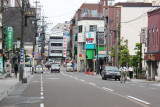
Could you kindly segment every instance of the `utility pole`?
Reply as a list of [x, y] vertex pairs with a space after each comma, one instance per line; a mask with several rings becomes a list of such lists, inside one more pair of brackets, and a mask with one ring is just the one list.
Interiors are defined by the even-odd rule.
[[115, 59], [116, 63], [116, 65], [119, 69], [119, 64], [118, 51], [118, 43], [119, 37], [118, 39], [119, 35], [118, 37], [119, 29], [118, 30], [119, 22], [119, 11], [117, 11], [117, 18], [116, 27], [117, 25], [116, 32], [116, 53], [115, 51], [116, 55], [116, 61]]
[[42, 62], [43, 64], [44, 55], [43, 57], [45, 50], [44, 52], [45, 42], [45, 33], [44, 20], [45, 17], [43, 15], [42, 20], [42, 36], [41, 49]]
[[[23, 39], [24, 33], [24, 23], [25, 13], [24, 15], [25, 7], [24, 6], [25, 2], [24, 4], [25, 0], [22, 0], [22, 4], [21, 15], [22, 15], [21, 22], [21, 43], [20, 48], [21, 46], [21, 52], [23, 50], [24, 51]], [[23, 79], [24, 65], [22, 64], [21, 63], [20, 68], [19, 81], [22, 81], [23, 84]], [[20, 58], [21, 60], [21, 56], [20, 54]]]
[[37, 10], [37, 4], [41, 2], [35, 1], [37, 2], [33, 2], [36, 3], [36, 10], [35, 19], [36, 17], [35, 22], [35, 36], [33, 42], [34, 40], [33, 45], [33, 51], [34, 55], [31, 56], [33, 56], [33, 60], [32, 71], [32, 75], [34, 71], [34, 66], [35, 52], [35, 48], [36, 42], [36, 38], [38, 34], [37, 29], [38, 31], [37, 24], [38, 19]]
[[96, 33], [96, 37], [97, 47], [97, 59], [96, 63], [97, 61], [96, 66], [96, 73], [98, 76], [99, 72], [99, 61], [98, 57], [99, 53], [99, 33]]

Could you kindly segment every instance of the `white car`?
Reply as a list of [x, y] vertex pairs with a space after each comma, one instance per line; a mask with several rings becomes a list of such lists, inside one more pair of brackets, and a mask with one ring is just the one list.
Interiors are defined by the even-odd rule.
[[73, 67], [72, 63], [67, 63], [67, 66], [66, 71], [69, 72], [73, 72]]
[[35, 68], [35, 71], [33, 72], [38, 73], [43, 73], [43, 67], [41, 65], [37, 65]]

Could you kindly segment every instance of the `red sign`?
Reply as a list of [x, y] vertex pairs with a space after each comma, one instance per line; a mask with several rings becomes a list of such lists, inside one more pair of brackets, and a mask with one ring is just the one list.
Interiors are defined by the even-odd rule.
[[79, 57], [82, 57], [82, 54], [80, 52]]

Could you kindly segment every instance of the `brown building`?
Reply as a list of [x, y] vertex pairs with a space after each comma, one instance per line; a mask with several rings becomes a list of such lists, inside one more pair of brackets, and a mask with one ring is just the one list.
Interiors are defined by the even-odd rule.
[[145, 60], [147, 61], [148, 75], [149, 73], [148, 78], [149, 78], [157, 80], [160, 80], [160, 32], [159, 34], [160, 28], [160, 8], [155, 10], [154, 10], [150, 12], [148, 12], [148, 30], [147, 45], [147, 51], [145, 55]]

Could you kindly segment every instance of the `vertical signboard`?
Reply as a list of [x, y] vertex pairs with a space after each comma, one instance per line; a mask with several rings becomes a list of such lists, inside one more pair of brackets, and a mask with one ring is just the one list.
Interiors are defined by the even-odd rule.
[[13, 50], [13, 29], [10, 25], [7, 29], [6, 34], [7, 37], [6, 38], [7, 43], [6, 46], [6, 50]]
[[67, 45], [67, 39], [65, 35], [63, 38], [64, 42], [63, 40], [63, 57], [66, 57]]
[[0, 54], [0, 70], [3, 75], [3, 54]]
[[20, 64], [23, 65], [24, 63], [24, 49], [21, 49], [20, 54]]
[[96, 42], [95, 35], [96, 37], [95, 32], [86, 32], [86, 44], [95, 44]]

